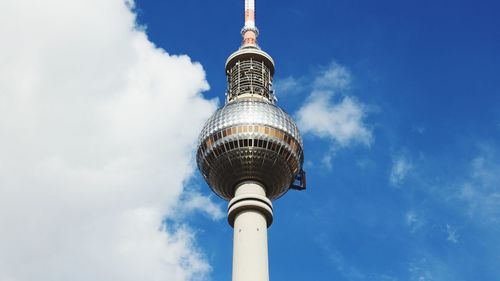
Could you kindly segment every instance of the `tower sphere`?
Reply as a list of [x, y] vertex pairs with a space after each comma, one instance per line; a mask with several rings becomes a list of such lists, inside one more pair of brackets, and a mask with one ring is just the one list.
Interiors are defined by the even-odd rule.
[[303, 155], [302, 141], [296, 125], [289, 115], [272, 103], [261, 98], [253, 97], [243, 97], [230, 102], [216, 112], [206, 123], [200, 135], [197, 156], [198, 166], [208, 184], [216, 194], [225, 199], [229, 200], [234, 197], [235, 190], [239, 183], [247, 181], [255, 181], [260, 183], [266, 188], [266, 196], [272, 200], [278, 198], [287, 191], [302, 167]]

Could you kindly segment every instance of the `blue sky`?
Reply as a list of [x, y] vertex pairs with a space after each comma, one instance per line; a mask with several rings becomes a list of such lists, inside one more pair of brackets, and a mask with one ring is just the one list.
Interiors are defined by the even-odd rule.
[[[497, 1], [291, 1], [257, 1], [257, 24], [261, 32], [260, 46], [274, 57], [277, 69], [275, 79], [280, 106], [299, 120], [305, 105], [317, 104], [326, 113], [340, 109], [349, 101], [356, 111], [348, 118], [359, 130], [342, 138], [337, 131], [324, 132], [303, 120], [308, 188], [305, 192], [292, 191], [275, 203], [275, 221], [269, 231], [270, 270], [271, 280], [412, 280], [424, 281], [431, 280], [498, 280], [500, 272], [500, 132], [500, 5]], [[222, 101], [226, 85], [223, 68], [226, 57], [239, 47], [243, 1], [139, 0], [136, 8], [139, 23], [145, 26], [149, 39], [170, 54], [186, 54], [203, 66], [210, 88], [204, 95]], [[224, 220], [213, 221], [196, 214], [189, 217], [190, 224], [197, 232], [197, 243], [213, 268], [209, 276], [213, 280], [231, 280], [232, 230]], [[210, 197], [210, 190], [197, 175], [190, 187]], [[223, 209], [226, 202], [212, 197]], [[317, 85], [323, 76], [326, 86]]]

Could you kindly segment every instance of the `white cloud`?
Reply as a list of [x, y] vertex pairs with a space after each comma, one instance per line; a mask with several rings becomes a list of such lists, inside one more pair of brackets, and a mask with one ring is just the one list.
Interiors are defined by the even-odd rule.
[[348, 69], [341, 65], [335, 62], [333, 62], [316, 77], [313, 84], [315, 89], [321, 89], [334, 90], [336, 91], [341, 90], [345, 90], [349, 88], [352, 81], [351, 75]]
[[422, 125], [418, 125], [414, 127], [413, 127], [412, 131], [414, 132], [422, 135], [423, 134], [426, 132], [426, 127], [425, 127]]
[[203, 196], [200, 193], [194, 192], [187, 193], [187, 198], [183, 202], [181, 207], [181, 211], [201, 211], [208, 215], [214, 220], [219, 220], [224, 218], [225, 214], [222, 210], [221, 206], [219, 204], [215, 204], [210, 198]]
[[187, 57], [169, 55], [149, 42], [144, 32], [135, 28], [134, 15], [121, 0], [62, 0], [40, 1], [17, 0], [0, 2], [0, 35], [3, 39], [0, 50], [0, 192], [0, 280], [158, 280], [181, 281], [204, 276], [210, 268], [195, 244], [193, 232], [184, 226], [174, 228], [161, 222], [166, 218], [174, 218], [184, 183], [194, 172], [192, 153], [197, 135], [204, 121], [215, 108], [215, 104], [201, 98], [200, 92], [208, 89], [203, 69]]
[[373, 280], [382, 281], [398, 281], [399, 279], [390, 274], [377, 272], [372, 270], [367, 270], [359, 266], [355, 261], [351, 259], [336, 247], [333, 244], [330, 235], [326, 233], [319, 233], [313, 237], [314, 242], [318, 244], [321, 251], [319, 254], [324, 255], [326, 259], [330, 264], [331, 268], [335, 271], [337, 275], [342, 276], [342, 280], [359, 281]]
[[337, 249], [333, 244], [332, 246], [331, 238], [325, 233], [320, 233], [314, 237], [315, 242], [321, 245], [322, 254], [326, 256], [332, 267], [338, 274], [342, 276], [348, 280], [367, 280], [367, 276], [364, 272], [360, 271], [358, 267], [353, 264], [345, 258], [343, 253]]
[[412, 209], [405, 214], [405, 221], [408, 227], [411, 229], [411, 233], [414, 233], [421, 229], [425, 224], [425, 222], [423, 218], [414, 211]]
[[351, 75], [345, 68], [335, 63], [333, 63], [315, 78], [313, 84], [313, 91], [307, 99], [303, 106], [297, 112], [297, 120], [299, 127], [303, 133], [331, 139], [336, 144], [342, 146], [347, 146], [357, 142], [369, 146], [372, 141], [372, 134], [365, 124], [365, 119], [367, 114], [365, 106], [352, 97], [348, 96], [344, 96], [336, 98], [337, 93], [341, 92], [349, 88], [351, 81]]
[[354, 99], [350, 97], [344, 97], [339, 103], [331, 103], [331, 95], [324, 92], [314, 92], [306, 103], [297, 113], [298, 121], [299, 126], [304, 133], [311, 133], [320, 137], [326, 137], [331, 139], [341, 146], [346, 146], [355, 143], [361, 143], [365, 145], [370, 145], [372, 138], [371, 133], [364, 123], [364, 119], [366, 114], [363, 106]]
[[408, 225], [412, 225], [418, 222], [416, 214], [414, 212], [410, 211], [409, 213], [408, 211], [405, 217], [406, 218], [406, 222]]
[[275, 91], [278, 98], [292, 94], [297, 93], [303, 90], [304, 87], [303, 82], [298, 79], [295, 78], [290, 76], [280, 80], [276, 80], [273, 85], [273, 87]]
[[421, 257], [412, 261], [408, 263], [408, 270], [410, 277], [408, 280], [413, 281], [433, 281], [437, 280], [442, 281], [458, 281], [463, 280], [459, 274], [455, 271], [453, 267], [449, 265], [446, 261], [441, 259], [437, 257], [424, 252], [418, 255]]
[[400, 186], [404, 181], [407, 175], [413, 168], [413, 166], [410, 159], [406, 156], [401, 154], [395, 157], [394, 157], [390, 174], [389, 178], [389, 182], [394, 186]]
[[497, 158], [499, 154], [497, 149], [491, 146], [483, 145], [481, 148], [481, 153], [470, 162], [470, 173], [469, 178], [462, 183], [456, 197], [463, 203], [465, 202], [467, 205], [466, 211], [470, 217], [479, 219], [482, 224], [488, 224], [497, 225], [500, 221], [500, 163]]
[[458, 239], [457, 229], [448, 224], [446, 224], [447, 240], [448, 241], [455, 244], [458, 243], [459, 240]]

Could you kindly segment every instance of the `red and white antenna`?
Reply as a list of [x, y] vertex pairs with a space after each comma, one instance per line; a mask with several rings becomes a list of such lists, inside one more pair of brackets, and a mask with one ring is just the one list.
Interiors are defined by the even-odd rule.
[[245, 24], [241, 31], [243, 38], [243, 47], [252, 46], [257, 46], [257, 42], [258, 30], [255, 24], [255, 0], [245, 0]]

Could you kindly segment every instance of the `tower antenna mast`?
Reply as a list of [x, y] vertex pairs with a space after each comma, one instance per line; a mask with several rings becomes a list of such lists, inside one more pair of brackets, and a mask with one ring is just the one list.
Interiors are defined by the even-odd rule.
[[257, 39], [259, 32], [255, 24], [255, 0], [245, 0], [245, 22], [244, 26], [241, 31], [243, 38], [243, 47], [252, 46], [257, 46]]

